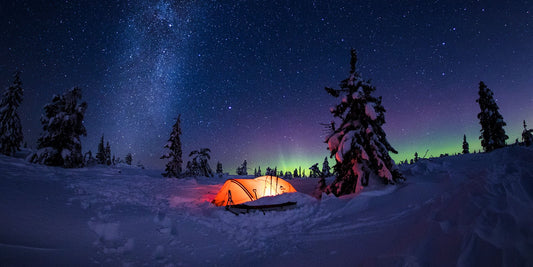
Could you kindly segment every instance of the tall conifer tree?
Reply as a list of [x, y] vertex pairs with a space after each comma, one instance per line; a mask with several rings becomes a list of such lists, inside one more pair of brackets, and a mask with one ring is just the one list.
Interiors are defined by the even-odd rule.
[[181, 176], [182, 170], [182, 162], [183, 164], [182, 156], [182, 152], [180, 136], [182, 134], [181, 129], [181, 119], [180, 121], [181, 113], [177, 118], [167, 143], [164, 147], [169, 149], [169, 152], [160, 157], [163, 159], [169, 158], [169, 162], [166, 165], [165, 173], [163, 173], [163, 176], [168, 177], [174, 177], [176, 178]]
[[12, 156], [19, 150], [23, 140], [23, 135], [21, 121], [17, 111], [22, 101], [23, 93], [22, 83], [20, 79], [20, 73], [16, 72], [14, 75], [14, 79], [13, 84], [6, 89], [2, 96], [0, 104], [0, 153], [7, 155]]
[[462, 151], [463, 154], [468, 154], [469, 152], [469, 145], [466, 139], [466, 135], [464, 135], [462, 147], [463, 150]]
[[385, 122], [385, 109], [381, 103], [381, 97], [375, 97], [371, 95], [376, 89], [368, 81], [364, 81], [356, 70], [357, 56], [356, 51], [352, 49], [351, 54], [349, 77], [341, 82], [340, 89], [325, 88], [328, 93], [334, 97], [341, 97], [341, 103], [330, 110], [334, 117], [340, 120], [339, 128], [332, 122], [330, 128], [331, 133], [326, 137], [326, 142], [331, 153], [331, 157], [335, 157], [336, 163], [334, 170], [337, 175], [335, 181], [325, 190], [338, 196], [361, 191], [364, 186], [368, 185], [370, 176], [374, 174], [387, 184], [392, 184], [404, 180], [395, 163], [389, 155], [389, 152], [397, 153], [387, 140], [382, 126]]
[[505, 146], [508, 138], [502, 126], [506, 126], [502, 116], [499, 112], [499, 108], [494, 99], [492, 91], [481, 81], [479, 84], [479, 99], [476, 100], [480, 107], [481, 111], [478, 115], [481, 126], [481, 134], [479, 138], [481, 141], [481, 145], [486, 153]]
[[104, 136], [103, 133], [100, 141], [98, 145], [98, 149], [95, 157], [98, 164], [104, 164], [106, 163], [105, 146], [104, 140]]

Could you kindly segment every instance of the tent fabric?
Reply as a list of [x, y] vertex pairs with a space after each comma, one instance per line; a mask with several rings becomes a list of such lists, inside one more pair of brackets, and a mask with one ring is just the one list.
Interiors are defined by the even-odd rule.
[[273, 196], [285, 193], [293, 192], [297, 192], [290, 183], [276, 176], [261, 176], [254, 179], [230, 179], [225, 182], [213, 200], [212, 203], [218, 206], [234, 205], [256, 200], [262, 197], [269, 196]]

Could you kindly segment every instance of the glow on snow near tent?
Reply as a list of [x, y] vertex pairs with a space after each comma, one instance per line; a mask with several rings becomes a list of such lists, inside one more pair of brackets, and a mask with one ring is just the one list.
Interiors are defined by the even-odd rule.
[[276, 176], [263, 176], [253, 179], [230, 179], [226, 181], [213, 200], [212, 203], [218, 206], [234, 205], [256, 200], [262, 197], [279, 195], [284, 193], [297, 192], [290, 183]]

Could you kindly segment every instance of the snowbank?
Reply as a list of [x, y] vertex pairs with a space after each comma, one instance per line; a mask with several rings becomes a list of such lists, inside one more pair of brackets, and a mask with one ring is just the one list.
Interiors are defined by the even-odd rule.
[[10, 265], [163, 265], [176, 266], [221, 265], [287, 266], [360, 265], [477, 265], [533, 265], [533, 167], [531, 163], [533, 150], [521, 147], [510, 147], [487, 154], [474, 154], [420, 161], [416, 164], [401, 167], [408, 181], [398, 186], [372, 186], [359, 194], [340, 198], [325, 196], [319, 201], [309, 196], [319, 179], [288, 179], [299, 192], [261, 199], [260, 203], [299, 202], [294, 210], [234, 215], [209, 203], [226, 178], [171, 179], [161, 177], [161, 171], [136, 169], [123, 166], [113, 168], [99, 166], [80, 169], [63, 169], [31, 164], [19, 159], [0, 156], [0, 212], [3, 218], [0, 222], [0, 263]]

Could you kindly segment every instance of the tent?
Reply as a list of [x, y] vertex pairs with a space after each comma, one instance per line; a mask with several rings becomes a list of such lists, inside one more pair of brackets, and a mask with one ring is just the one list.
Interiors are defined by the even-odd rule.
[[218, 206], [234, 205], [256, 200], [262, 197], [269, 196], [273, 196], [285, 193], [293, 192], [297, 192], [290, 183], [276, 176], [261, 176], [254, 179], [230, 179], [225, 182], [220, 190], [213, 200], [212, 203]]

